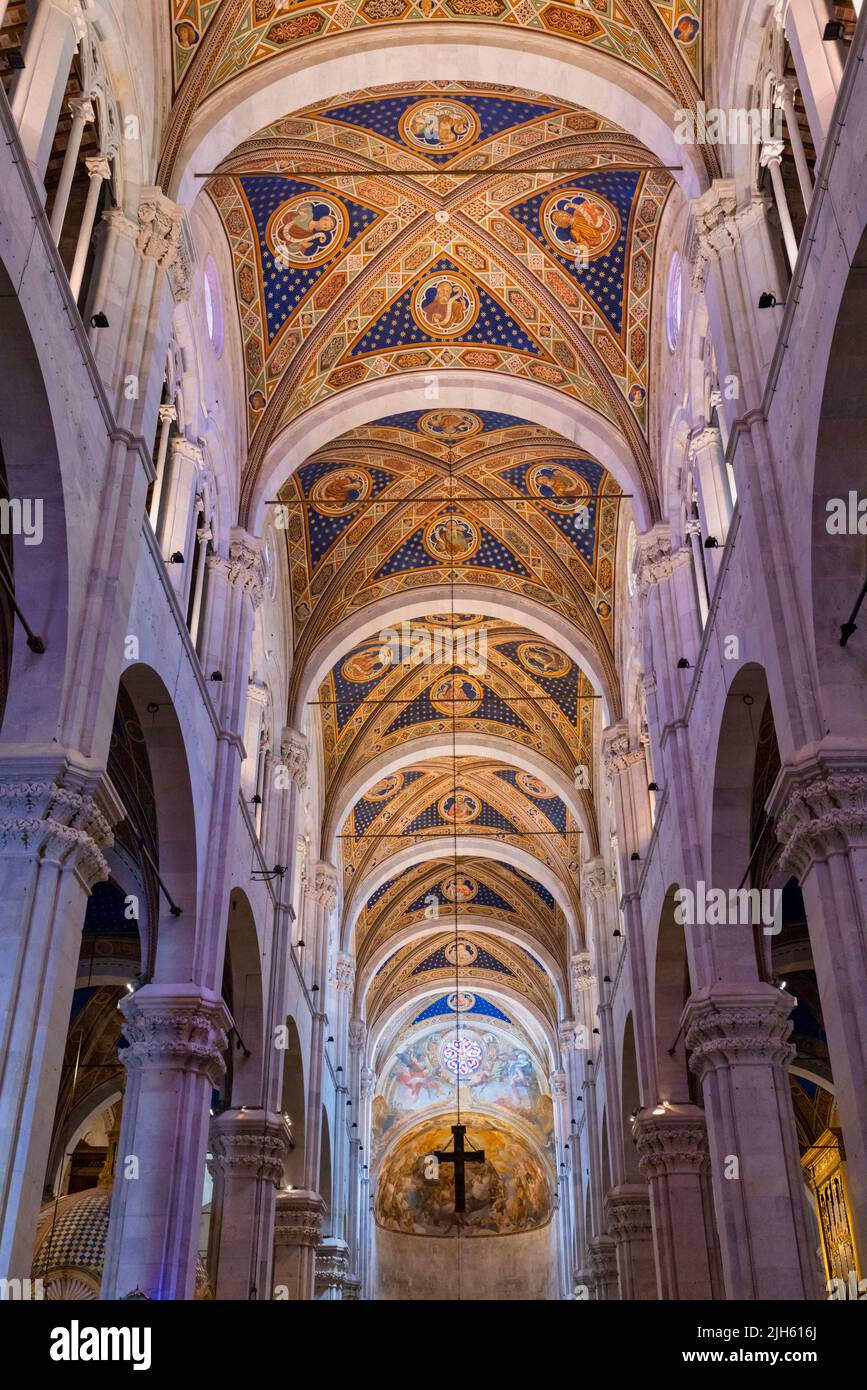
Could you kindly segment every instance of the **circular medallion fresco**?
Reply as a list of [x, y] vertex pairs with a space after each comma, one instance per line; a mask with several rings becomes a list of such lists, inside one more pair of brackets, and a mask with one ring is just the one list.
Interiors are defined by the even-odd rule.
[[469, 280], [453, 273], [440, 273], [432, 276], [423, 281], [416, 290], [411, 303], [412, 316], [417, 325], [426, 333], [435, 337], [452, 337], [468, 331], [477, 318], [480, 308], [477, 292]]
[[284, 265], [301, 266], [316, 266], [331, 258], [342, 248], [348, 233], [348, 219], [344, 207], [335, 199], [321, 194], [303, 194], [295, 197], [280, 205], [270, 217], [266, 230], [266, 242], [273, 258]]
[[447, 999], [447, 1005], [452, 1011], [459, 1012], [463, 1012], [472, 1010], [476, 1003], [476, 999], [475, 995], [469, 992], [458, 991], [460, 992], [452, 992]]
[[539, 220], [543, 234], [555, 252], [572, 260], [577, 254], [594, 260], [606, 252], [617, 242], [621, 227], [619, 215], [611, 203], [599, 194], [585, 189], [575, 188], [559, 191], [546, 198], [541, 207]]
[[464, 1036], [451, 1038], [442, 1046], [442, 1056], [443, 1062], [447, 1069], [458, 1075], [467, 1075], [477, 1070], [482, 1060], [483, 1053], [482, 1048], [478, 1041], [471, 1037]]
[[371, 787], [365, 794], [365, 799], [370, 802], [375, 802], [388, 800], [402, 788], [404, 781], [403, 772], [397, 772], [382, 778]]
[[481, 808], [481, 802], [477, 797], [459, 786], [448, 793], [438, 801], [438, 808], [440, 815], [443, 820], [453, 824], [466, 824], [475, 820], [479, 815]]
[[549, 798], [555, 794], [534, 774], [519, 770], [516, 774], [516, 785], [528, 795], [534, 798]]
[[345, 659], [341, 667], [341, 673], [345, 680], [355, 683], [364, 683], [378, 679], [391, 666], [391, 656], [389, 648], [375, 645], [353, 653]]
[[442, 897], [448, 902], [466, 903], [472, 901], [477, 895], [479, 888], [477, 881], [467, 875], [457, 874], [443, 880], [441, 886]]
[[482, 702], [484, 691], [480, 682], [471, 677], [458, 674], [451, 674], [442, 678], [435, 683], [430, 692], [430, 700], [435, 709], [444, 714], [465, 717], [476, 711]]
[[455, 440], [471, 437], [481, 430], [483, 423], [479, 416], [468, 411], [442, 409], [428, 412], [419, 418], [418, 427], [420, 431], [438, 439]]
[[402, 139], [414, 149], [438, 153], [453, 152], [464, 149], [477, 139], [481, 128], [479, 119], [471, 108], [463, 103], [449, 99], [430, 99], [413, 103], [400, 119], [399, 128]]
[[527, 492], [548, 509], [563, 514], [572, 514], [585, 509], [592, 494], [590, 484], [578, 474], [565, 466], [555, 463], [541, 462], [530, 468], [526, 476]]
[[565, 676], [571, 669], [572, 663], [569, 657], [548, 643], [537, 641], [522, 643], [517, 650], [517, 656], [522, 666], [533, 675], [554, 678]]
[[444, 949], [444, 954], [448, 962], [453, 965], [464, 966], [469, 966], [475, 961], [478, 955], [478, 948], [466, 938], [461, 937], [454, 941], [449, 942]]
[[423, 537], [423, 542], [428, 554], [438, 561], [451, 564], [463, 562], [471, 558], [479, 548], [481, 537], [478, 529], [473, 522], [462, 516], [447, 515], [439, 517], [426, 526]]
[[326, 516], [335, 517], [343, 516], [353, 511], [356, 506], [370, 495], [372, 488], [372, 478], [365, 469], [353, 466], [345, 466], [332, 471], [316, 480], [310, 492], [310, 499], [317, 511]]

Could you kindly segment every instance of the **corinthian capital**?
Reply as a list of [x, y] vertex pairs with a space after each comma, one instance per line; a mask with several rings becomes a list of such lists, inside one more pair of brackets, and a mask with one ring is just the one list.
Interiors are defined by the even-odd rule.
[[335, 959], [333, 981], [338, 991], [349, 992], [353, 990], [355, 981], [356, 965], [354, 957], [346, 953], [339, 953]]
[[161, 269], [167, 269], [175, 263], [180, 253], [181, 227], [184, 209], [166, 197], [158, 187], [143, 188], [138, 209], [138, 220], [139, 230], [137, 246], [140, 253], [155, 260]]
[[233, 1021], [222, 998], [208, 990], [191, 985], [161, 985], [151, 984], [122, 999], [119, 1007], [124, 1017], [124, 1032], [128, 1045], [119, 1055], [129, 1070], [174, 1070], [205, 1075], [215, 1088], [225, 1071], [224, 1055], [227, 1047], [227, 1030]]
[[637, 762], [644, 759], [644, 754], [641, 748], [631, 748], [627, 725], [624, 723], [606, 727], [602, 732], [602, 758], [607, 778], [611, 780]]
[[338, 897], [338, 888], [339, 882], [337, 870], [331, 865], [325, 862], [319, 862], [316, 867], [313, 894], [315, 901], [328, 910], [332, 910], [336, 905]]
[[88, 892], [97, 882], [109, 879], [109, 868], [103, 852], [114, 844], [113, 826], [123, 817], [124, 811], [107, 781], [94, 785], [94, 774], [57, 761], [36, 759], [22, 765], [11, 760], [6, 765], [0, 764], [0, 855], [23, 857], [37, 856], [44, 862], [71, 867]]
[[570, 968], [573, 990], [576, 995], [591, 989], [594, 979], [589, 951], [573, 954], [570, 963]]
[[308, 744], [306, 738], [297, 730], [290, 728], [284, 728], [281, 735], [280, 753], [281, 763], [287, 770], [292, 781], [300, 787], [306, 786], [308, 766]]
[[794, 1057], [796, 1048], [790, 1043], [791, 1026], [790, 1015], [795, 1003], [791, 995], [769, 984], [742, 985], [719, 982], [694, 993], [687, 1002], [683, 1013], [685, 1044], [690, 1053], [689, 1066], [701, 1079], [708, 1073], [725, 1067], [760, 1063], [787, 1066]]
[[602, 898], [611, 886], [604, 861], [600, 856], [585, 862], [581, 870], [581, 894], [583, 898], [597, 901]]
[[782, 845], [781, 869], [802, 879], [815, 862], [824, 862], [829, 856], [867, 845], [867, 750], [818, 745], [811, 746], [781, 768], [767, 805], [774, 819], [776, 835]]

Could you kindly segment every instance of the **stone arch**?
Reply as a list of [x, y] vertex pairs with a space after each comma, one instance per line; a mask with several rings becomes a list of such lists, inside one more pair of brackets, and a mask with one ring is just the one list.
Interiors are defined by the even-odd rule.
[[[841, 646], [842, 628], [849, 620], [865, 580], [865, 535], [867, 531], [867, 508], [853, 532], [848, 516], [850, 499], [862, 495], [865, 467], [864, 441], [867, 430], [867, 414], [863, 386], [867, 369], [867, 341], [862, 329], [867, 316], [867, 234], [865, 230], [853, 258], [837, 316], [822, 394], [812, 485], [812, 520], [811, 607], [816, 675], [822, 730], [843, 737], [861, 738], [867, 722], [867, 607], [863, 602], [856, 626], [845, 647]], [[834, 510], [847, 517], [848, 530], [840, 534], [829, 534], [832, 515], [827, 505], [836, 498], [841, 506]]]
[[657, 940], [654, 978], [655, 1076], [657, 1095], [654, 1099], [671, 1103], [687, 1103], [691, 1101], [691, 1086], [684, 1038], [680, 1020], [691, 991], [685, 930], [675, 917], [677, 885], [672, 885], [667, 891], [663, 904]]
[[170, 197], [189, 206], [197, 192], [197, 177], [216, 168], [234, 148], [266, 126], [305, 107], [358, 89], [392, 83], [443, 79], [502, 83], [505, 64], [512, 85], [574, 102], [577, 85], [584, 105], [637, 137], [665, 164], [671, 165], [687, 197], [694, 197], [706, 186], [707, 176], [696, 148], [679, 145], [674, 138], [678, 107], [674, 95], [626, 64], [578, 44], [564, 44], [560, 38], [527, 29], [485, 24], [442, 24], [411, 43], [406, 26], [379, 25], [316, 41], [258, 66], [220, 88], [201, 106], [183, 134], [169, 139], [158, 178]]
[[264, 1059], [264, 1023], [260, 950], [252, 909], [246, 894], [234, 886], [230, 895], [224, 977], [224, 995], [234, 1022], [229, 1044], [233, 1051], [230, 1105], [234, 1108], [261, 1105]]
[[318, 1191], [325, 1204], [322, 1222], [322, 1236], [329, 1236], [333, 1234], [333, 1214], [332, 1161], [330, 1126], [327, 1108], [323, 1105], [321, 1121], [321, 1141]]
[[284, 1053], [281, 1098], [281, 1112], [290, 1121], [291, 1143], [284, 1162], [284, 1185], [299, 1188], [304, 1186], [306, 1097], [303, 1052], [300, 1036], [294, 1019], [290, 1015], [286, 1020], [286, 1045]]
[[[659, 520], [656, 498], [648, 498], [637, 463], [617, 426], [595, 411], [546, 384], [482, 370], [437, 371], [437, 406], [507, 412], [539, 425], [588, 450], [630, 496], [641, 531]], [[261, 533], [266, 502], [275, 498], [282, 484], [314, 453], [348, 431], [387, 415], [417, 408], [425, 402], [429, 379], [422, 373], [410, 372], [353, 386], [317, 404], [292, 421], [271, 444], [265, 456], [253, 490], [242, 499], [242, 523], [257, 534]]]
[[156, 929], [157, 935], [153, 979], [159, 982], [176, 982], [192, 978], [198, 931], [198, 884], [197, 819], [185, 742], [175, 705], [161, 677], [149, 666], [139, 663], [125, 669], [120, 682], [135, 710], [150, 765], [155, 807], [157, 868], [165, 890], [160, 892]]
[[[549, 1069], [555, 1069], [558, 1053], [558, 1041], [555, 1025], [525, 995], [500, 984], [492, 987], [484, 986], [480, 992], [502, 1003], [504, 1013], [512, 1008], [514, 1019], [545, 1052]], [[389, 1031], [394, 1025], [396, 1014], [406, 1012], [411, 1004], [448, 991], [441, 980], [438, 984], [420, 984], [401, 995], [399, 1000], [393, 1002], [383, 1014], [371, 1024], [369, 1036], [369, 1053], [375, 1067], [379, 1067], [385, 1050], [392, 1044]], [[468, 1019], [472, 1015], [461, 1015]]]
[[623, 1130], [624, 1178], [625, 1183], [645, 1184], [639, 1168], [637, 1147], [632, 1135], [631, 1117], [640, 1107], [638, 1063], [633, 1015], [631, 1011], [626, 1018], [622, 1039], [620, 1065], [620, 1111]]
[[68, 627], [73, 609], [69, 568], [67, 494], [72, 484], [52, 414], [52, 407], [36, 344], [28, 327], [28, 300], [23, 286], [16, 285], [4, 263], [0, 263], [0, 456], [10, 499], [32, 502], [31, 525], [37, 518], [36, 503], [42, 504], [41, 544], [28, 544], [24, 532], [8, 537], [16, 600], [33, 633], [45, 647], [41, 654], [32, 647], [20, 621], [10, 618], [8, 668], [4, 682], [8, 697], [0, 712], [4, 742], [48, 744], [56, 738], [61, 718], [67, 661]]

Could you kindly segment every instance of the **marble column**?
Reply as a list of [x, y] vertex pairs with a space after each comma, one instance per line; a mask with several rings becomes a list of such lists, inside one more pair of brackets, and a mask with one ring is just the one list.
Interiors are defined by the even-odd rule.
[[89, 178], [89, 184], [72, 265], [69, 276], [70, 287], [74, 298], [78, 298], [81, 290], [103, 184], [111, 178], [111, 166], [108, 158], [104, 155], [86, 159], [85, 165]]
[[24, 67], [17, 77], [12, 95], [12, 112], [18, 126], [23, 147], [38, 187], [45, 176], [65, 94], [73, 58], [78, 45], [87, 34], [87, 26], [79, 0], [40, 0], [27, 32], [24, 45]]
[[708, 1300], [723, 1296], [716, 1287], [714, 1261], [711, 1252], [713, 1243], [704, 1183], [709, 1170], [706, 1121], [703, 1112], [692, 1104], [676, 1104], [657, 1116], [652, 1109], [642, 1109], [634, 1124], [641, 1173], [648, 1181], [653, 1222], [659, 1296], [663, 1301], [686, 1300]]
[[[193, 568], [193, 540], [196, 522], [194, 499], [197, 480], [204, 468], [204, 456], [201, 447], [182, 436], [177, 436], [171, 442], [163, 503], [162, 550], [168, 575], [182, 611], [185, 615], [190, 595], [190, 587]], [[183, 563], [171, 563], [171, 556], [177, 553], [183, 556]], [[211, 556], [211, 563], [216, 565], [218, 557]]]
[[357, 1069], [352, 1051], [350, 1035], [350, 1017], [355, 985], [355, 959], [347, 953], [339, 953], [335, 959], [333, 973], [333, 987], [336, 993], [337, 1011], [333, 1026], [336, 1043], [336, 1054], [343, 1069], [342, 1082], [336, 1088], [336, 1102], [335, 1129], [333, 1147], [333, 1180], [332, 1185], [333, 1203], [332, 1234], [349, 1243], [349, 1176], [351, 1169], [352, 1135], [351, 1122], [342, 1111], [349, 1111], [358, 1123], [357, 1113], [345, 1106], [346, 1099], [358, 1098]]
[[158, 541], [161, 541], [160, 512], [166, 474], [168, 450], [171, 434], [171, 425], [178, 422], [178, 413], [174, 404], [166, 404], [159, 407], [158, 415], [160, 423], [159, 438], [155, 463], [156, 476], [154, 481], [149, 512], [151, 526]]
[[820, 996], [847, 1162], [847, 1181], [854, 1237], [863, 1263], [867, 1262], [867, 1000], [867, 898], [863, 887], [867, 881], [867, 748], [852, 745], [852, 741], [829, 737], [785, 759], [767, 803], [782, 847], [781, 872], [795, 874], [801, 887]]
[[763, 145], [760, 156], [760, 165], [768, 169], [790, 270], [794, 270], [798, 252], [798, 247], [792, 222], [781, 167], [784, 143], [780, 140], [768, 142]]
[[650, 1197], [645, 1183], [622, 1183], [608, 1192], [606, 1202], [610, 1230], [615, 1242], [619, 1277], [620, 1297], [625, 1300], [657, 1300], [657, 1293]]
[[149, 984], [120, 1001], [126, 1044], [120, 1053], [127, 1075], [118, 1160], [101, 1295], [103, 1299], [121, 1298], [137, 1288], [153, 1299], [192, 1299], [195, 1286], [211, 1096], [223, 1076], [231, 1017], [220, 995], [193, 984]]
[[785, 29], [804, 102], [810, 130], [818, 161], [822, 156], [842, 75], [845, 49], [841, 43], [823, 41], [824, 26], [832, 16], [824, 0], [788, 0], [785, 10]]
[[55, 243], [59, 244], [63, 229], [71, 187], [75, 173], [85, 126], [95, 120], [95, 110], [92, 99], [86, 95], [70, 101], [69, 106], [73, 118], [67, 142], [60, 178], [56, 192], [50, 222], [50, 227]]
[[124, 816], [123, 808], [96, 770], [58, 752], [52, 755], [22, 758], [0, 757], [0, 996], [5, 1001], [0, 1016], [0, 1268], [5, 1278], [29, 1278], [36, 1229], [81, 945], [81, 935], [88, 895], [96, 883], [110, 877], [105, 853], [113, 844], [112, 827]]
[[803, 1183], [787, 1071], [795, 1050], [789, 1042], [793, 997], [769, 984], [746, 980], [730, 984], [720, 980], [691, 994], [683, 1013], [684, 1036], [691, 1070], [701, 1079], [706, 1117], [716, 1219], [727, 1299], [803, 1300], [819, 1297], [818, 1272], [807, 1227]]
[[321, 1226], [325, 1204], [318, 1192], [304, 1189], [282, 1190], [277, 1194], [274, 1241], [273, 1296], [277, 1300], [308, 1301], [314, 1297], [315, 1264], [316, 1251], [321, 1241]]
[[211, 1248], [215, 1255], [211, 1271], [218, 1300], [270, 1299], [276, 1189], [282, 1179], [284, 1161], [289, 1147], [289, 1126], [282, 1115], [255, 1108], [245, 1107], [222, 1112], [211, 1125], [214, 1180]]

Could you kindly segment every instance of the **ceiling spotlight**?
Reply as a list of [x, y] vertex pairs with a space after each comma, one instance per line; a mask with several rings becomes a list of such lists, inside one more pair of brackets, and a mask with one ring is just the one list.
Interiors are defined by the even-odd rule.
[[677, 665], [677, 669], [691, 669], [689, 661], [684, 657], [678, 659]]
[[704, 549], [714, 549], [719, 548], [719, 543], [715, 536], [709, 535], [704, 542]]
[[110, 326], [109, 321], [104, 312], [97, 312], [90, 318], [90, 326], [95, 329], [104, 329]]
[[648, 785], [648, 791], [653, 793], [659, 792], [660, 789], [658, 785], [655, 781], [651, 781]]
[[663, 1104], [659, 1104], [653, 1108], [652, 1113], [655, 1116], [661, 1116], [665, 1114], [665, 1108]]
[[759, 297], [758, 306], [761, 310], [772, 307], [776, 307], [778, 302], [775, 295], [771, 292], [762, 292]]

